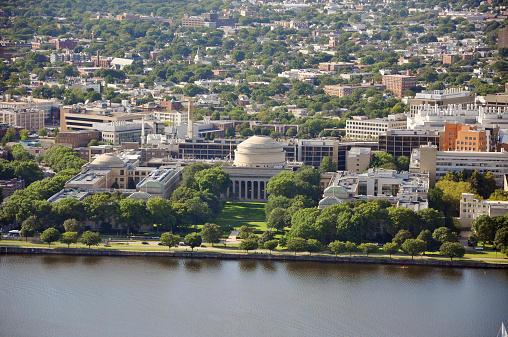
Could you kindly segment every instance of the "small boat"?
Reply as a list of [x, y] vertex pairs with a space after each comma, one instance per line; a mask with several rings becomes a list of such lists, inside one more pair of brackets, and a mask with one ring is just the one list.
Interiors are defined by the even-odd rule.
[[404, 269], [408, 269], [408, 267], [407, 266], [403, 266], [400, 268]]
[[503, 322], [502, 323], [502, 324], [497, 336], [498, 337], [508, 337], [508, 334]]

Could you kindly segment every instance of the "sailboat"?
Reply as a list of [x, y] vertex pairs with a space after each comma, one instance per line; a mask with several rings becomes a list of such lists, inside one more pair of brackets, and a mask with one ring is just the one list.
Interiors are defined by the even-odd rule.
[[502, 325], [499, 332], [498, 333], [497, 337], [508, 337], [508, 334], [503, 322], [502, 321]]

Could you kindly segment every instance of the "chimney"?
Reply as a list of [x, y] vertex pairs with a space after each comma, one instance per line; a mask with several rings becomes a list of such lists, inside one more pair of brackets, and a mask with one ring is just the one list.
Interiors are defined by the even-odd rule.
[[193, 104], [192, 99], [189, 99], [188, 102], [188, 123], [187, 134], [187, 138], [192, 139], [193, 139]]

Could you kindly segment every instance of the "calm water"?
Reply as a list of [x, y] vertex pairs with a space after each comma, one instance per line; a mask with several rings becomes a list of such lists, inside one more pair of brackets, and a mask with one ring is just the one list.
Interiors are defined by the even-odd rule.
[[404, 269], [395, 266], [335, 265], [329, 264], [240, 261], [188, 260], [183, 259], [32, 256], [2, 256], [0, 258], [0, 336], [427, 336], [496, 336], [502, 321], [508, 324], [508, 270], [445, 269], [416, 267]]

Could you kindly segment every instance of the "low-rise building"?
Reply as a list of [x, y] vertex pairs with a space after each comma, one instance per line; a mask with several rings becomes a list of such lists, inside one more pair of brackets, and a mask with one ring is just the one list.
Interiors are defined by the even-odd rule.
[[410, 158], [413, 149], [417, 149], [422, 145], [433, 144], [439, 146], [440, 142], [440, 133], [437, 131], [427, 131], [405, 130], [388, 130], [388, 131], [380, 133], [378, 139], [379, 147], [379, 151], [383, 151], [392, 155], [396, 159], [401, 156], [405, 156]]
[[99, 140], [100, 138], [100, 132], [91, 130], [79, 130], [81, 131], [62, 132], [58, 133], [57, 140], [57, 144], [68, 146], [72, 148], [86, 147], [92, 139]]
[[508, 201], [500, 201], [482, 200], [478, 200], [474, 198], [474, 194], [468, 193], [463, 193], [460, 202], [460, 206], [459, 221], [463, 227], [467, 228], [471, 228], [472, 222], [480, 216], [483, 215], [487, 215], [491, 217], [496, 216], [505, 216], [508, 212]]
[[411, 75], [408, 72], [408, 75], [383, 75], [382, 80], [382, 84], [386, 86], [386, 89], [392, 90], [396, 98], [400, 98], [404, 97], [404, 93], [406, 90], [410, 90], [416, 87], [416, 77]]
[[45, 126], [44, 122], [45, 120], [43, 110], [24, 109], [22, 110], [0, 110], [0, 123], [6, 123], [20, 128], [25, 129], [32, 131], [37, 131]]
[[475, 100], [475, 96], [471, 95], [470, 91], [462, 90], [458, 88], [449, 88], [451, 89], [429, 91], [418, 93], [414, 96], [416, 97], [410, 99], [410, 116], [414, 116], [416, 114], [417, 110], [425, 106], [433, 107], [437, 106], [441, 109], [450, 105], [459, 105], [466, 109], [467, 104], [473, 105]]
[[25, 187], [25, 180], [20, 178], [11, 178], [13, 179], [1, 180], [0, 181], [0, 186], [2, 189], [2, 195], [4, 199], [11, 196], [15, 191], [24, 189]]
[[414, 210], [423, 209], [428, 207], [428, 198], [429, 178], [428, 174], [422, 173], [398, 172], [394, 170], [376, 169], [370, 168], [368, 172], [359, 174], [346, 171], [338, 171], [331, 180], [329, 186], [324, 190], [323, 198], [320, 202], [318, 208], [323, 209], [337, 203], [359, 199], [369, 199], [380, 198], [387, 199], [392, 205], [406, 207]]
[[375, 84], [370, 82], [368, 83], [353, 84], [335, 85], [328, 85], [324, 87], [324, 92], [329, 95], [334, 96], [342, 97], [347, 96], [353, 94], [354, 90], [360, 89], [364, 92], [369, 89], [374, 89], [379, 91], [383, 91], [387, 87], [382, 84]]

